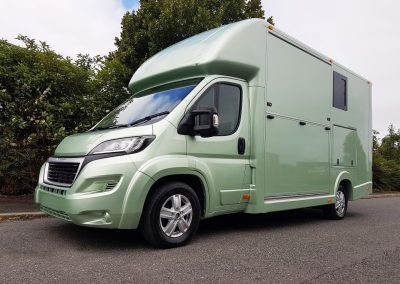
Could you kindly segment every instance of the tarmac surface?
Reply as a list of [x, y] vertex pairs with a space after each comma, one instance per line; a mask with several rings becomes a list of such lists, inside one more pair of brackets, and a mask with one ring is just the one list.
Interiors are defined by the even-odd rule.
[[5, 221], [0, 223], [0, 267], [1, 283], [119, 283], [123, 282], [138, 283], [211, 283], [245, 283], [256, 282], [279, 283], [400, 283], [400, 198], [372, 198], [349, 203], [349, 210], [346, 219], [339, 221], [324, 220], [321, 210], [306, 209], [258, 215], [237, 214], [218, 217], [202, 221], [197, 235], [191, 243], [184, 247], [165, 250], [159, 250], [148, 246], [135, 230], [104, 230], [79, 227], [67, 222], [53, 218], [45, 218], [28, 221]]
[[0, 195], [0, 214], [10, 213], [29, 212], [37, 212], [39, 211], [38, 207], [34, 202], [34, 196], [32, 195], [18, 196], [6, 196]]

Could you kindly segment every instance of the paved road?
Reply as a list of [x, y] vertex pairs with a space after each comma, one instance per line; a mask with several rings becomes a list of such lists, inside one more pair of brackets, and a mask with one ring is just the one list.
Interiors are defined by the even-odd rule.
[[80, 227], [51, 218], [29, 221], [7, 222], [0, 223], [0, 283], [41, 283], [46, 282], [71, 283], [116, 283], [120, 282], [141, 283], [167, 283], [204, 282], [241, 283], [258, 282], [281, 283], [291, 282], [298, 283], [358, 283], [362, 282], [377, 283], [400, 283], [400, 198], [381, 198], [352, 202], [346, 219], [341, 221], [330, 221], [324, 220], [319, 210], [308, 209], [253, 216], [240, 214], [220, 217], [203, 221], [200, 226], [197, 236], [189, 245], [181, 248], [165, 250], [156, 250], [148, 247], [135, 231], [101, 230]]
[[27, 212], [36, 212], [38, 211], [38, 207], [34, 202], [34, 196], [32, 195], [20, 196], [6, 196], [0, 195], [0, 214], [3, 213]]

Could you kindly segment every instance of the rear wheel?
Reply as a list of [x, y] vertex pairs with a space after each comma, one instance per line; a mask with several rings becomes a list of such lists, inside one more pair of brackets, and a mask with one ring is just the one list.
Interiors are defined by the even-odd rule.
[[326, 217], [330, 219], [337, 220], [343, 219], [345, 217], [347, 210], [348, 201], [346, 193], [343, 186], [341, 185], [340, 185], [337, 191], [336, 196], [336, 202], [333, 204], [326, 205], [324, 208], [324, 212]]
[[195, 192], [191, 187], [184, 183], [178, 182], [171, 182], [162, 185], [150, 196], [143, 214], [142, 232], [145, 239], [155, 246], [163, 248], [174, 247], [183, 245], [191, 239], [197, 230], [200, 218], [200, 202]]

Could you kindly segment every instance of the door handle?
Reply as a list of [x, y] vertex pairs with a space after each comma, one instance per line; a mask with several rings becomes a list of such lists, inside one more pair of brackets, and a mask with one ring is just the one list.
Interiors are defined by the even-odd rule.
[[306, 122], [302, 121], [300, 121], [299, 124], [300, 125], [304, 126], [305, 124], [306, 126]]
[[238, 140], [238, 154], [243, 155], [245, 152], [246, 145], [245, 140], [245, 138], [241, 137]]
[[274, 119], [274, 116], [272, 115], [267, 115], [267, 118], [270, 119]]

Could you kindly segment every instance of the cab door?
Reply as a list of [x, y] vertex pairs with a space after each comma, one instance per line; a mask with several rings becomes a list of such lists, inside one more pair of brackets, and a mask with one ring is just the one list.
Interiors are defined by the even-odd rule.
[[219, 121], [218, 134], [214, 136], [206, 138], [198, 136], [187, 136], [187, 152], [188, 156], [194, 163], [196, 168], [206, 177], [209, 190], [209, 198], [207, 201], [211, 212], [231, 209], [247, 201], [242, 198], [244, 193], [248, 193], [250, 181], [249, 152], [249, 117], [248, 108], [249, 108], [247, 83], [238, 80], [224, 79], [212, 81], [209, 85], [200, 92], [188, 107], [187, 111], [191, 111], [196, 109], [200, 109], [205, 106], [213, 106], [217, 109]]

